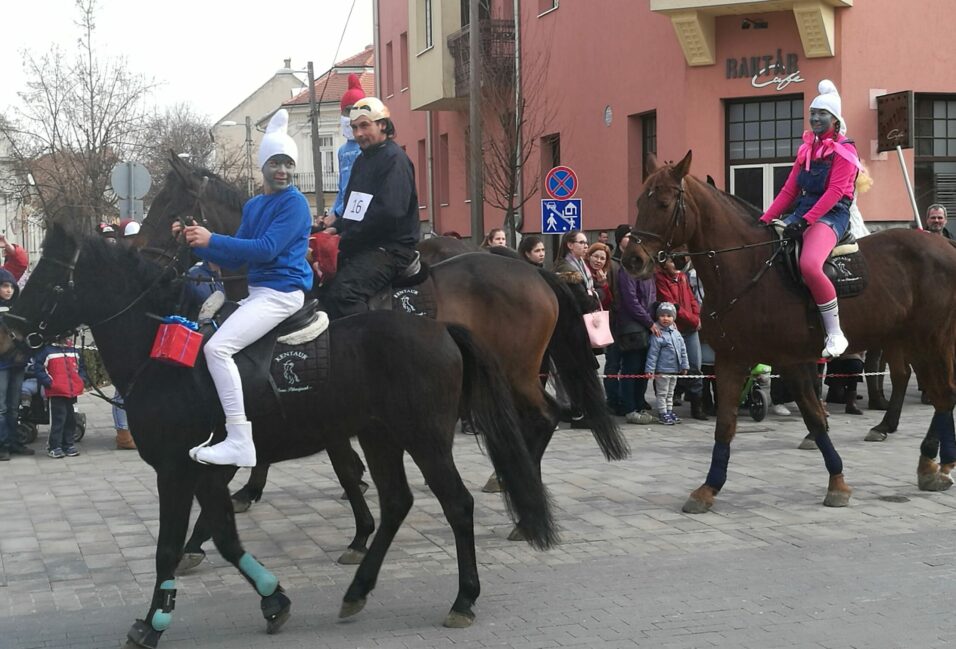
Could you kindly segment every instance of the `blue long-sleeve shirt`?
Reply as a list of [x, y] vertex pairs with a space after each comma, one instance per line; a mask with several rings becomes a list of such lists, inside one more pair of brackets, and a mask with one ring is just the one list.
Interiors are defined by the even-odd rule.
[[337, 155], [339, 166], [339, 177], [338, 192], [332, 210], [333, 214], [337, 217], [341, 217], [344, 213], [345, 205], [346, 191], [349, 181], [351, 175], [351, 171], [356, 159], [361, 152], [360, 146], [353, 140], [347, 140], [338, 150]]
[[248, 282], [250, 286], [261, 286], [284, 292], [311, 290], [313, 274], [306, 259], [311, 222], [311, 214], [307, 200], [294, 186], [276, 193], [256, 196], [244, 204], [241, 223], [234, 236], [212, 234], [208, 248], [193, 248], [197, 256], [227, 268], [237, 268], [248, 263]]

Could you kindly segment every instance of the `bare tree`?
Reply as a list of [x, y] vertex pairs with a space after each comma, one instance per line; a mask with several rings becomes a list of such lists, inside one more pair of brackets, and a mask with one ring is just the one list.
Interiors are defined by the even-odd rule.
[[47, 218], [66, 218], [66, 214], [75, 214], [77, 229], [90, 231], [98, 220], [115, 213], [115, 197], [109, 189], [111, 169], [119, 160], [135, 158], [142, 150], [148, 123], [145, 102], [155, 83], [129, 71], [123, 59], [101, 60], [97, 54], [95, 39], [96, 0], [76, 0], [80, 33], [76, 51], [70, 55], [55, 47], [38, 56], [29, 51], [23, 53], [28, 80], [26, 90], [19, 94], [21, 101], [0, 125], [0, 131], [12, 142], [13, 153], [22, 178], [32, 178], [32, 186], [41, 199]]
[[526, 165], [557, 113], [557, 106], [534, 99], [545, 96], [543, 85], [547, 78], [550, 47], [527, 48], [521, 63], [521, 97], [516, 97], [514, 34], [511, 20], [483, 20], [482, 37], [483, 47], [481, 109], [484, 174], [484, 203], [503, 212], [502, 226], [512, 246], [515, 242], [515, 233], [522, 229], [523, 223], [519, 221], [519, 212], [538, 192], [541, 176], [540, 169], [529, 169]]

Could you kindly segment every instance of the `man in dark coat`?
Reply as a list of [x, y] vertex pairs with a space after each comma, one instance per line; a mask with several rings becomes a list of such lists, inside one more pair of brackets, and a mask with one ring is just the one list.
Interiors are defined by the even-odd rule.
[[335, 221], [336, 231], [341, 234], [337, 275], [322, 295], [322, 304], [332, 318], [367, 312], [369, 299], [388, 286], [409, 264], [415, 256], [415, 247], [420, 238], [418, 203], [413, 165], [401, 147], [394, 141], [395, 129], [386, 106], [377, 98], [367, 97], [357, 101], [350, 112], [352, 130], [362, 152], [355, 161], [347, 187], [343, 215]]

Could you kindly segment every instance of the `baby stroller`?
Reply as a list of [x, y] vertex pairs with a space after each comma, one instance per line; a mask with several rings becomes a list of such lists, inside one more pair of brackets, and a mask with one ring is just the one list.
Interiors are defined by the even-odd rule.
[[[38, 438], [38, 425], [50, 425], [50, 414], [47, 400], [42, 396], [39, 390], [28, 392], [30, 385], [25, 382], [24, 389], [21, 393], [21, 401], [18, 412], [18, 421], [17, 430], [21, 443], [26, 444], [32, 443]], [[85, 435], [86, 427], [86, 415], [77, 411], [77, 404], [73, 405], [76, 415], [76, 428], [73, 442], [80, 442]]]

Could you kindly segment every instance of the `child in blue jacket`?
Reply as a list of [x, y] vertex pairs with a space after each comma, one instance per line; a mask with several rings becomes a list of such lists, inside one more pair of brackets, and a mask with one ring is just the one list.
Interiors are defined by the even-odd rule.
[[660, 330], [660, 336], [651, 336], [645, 369], [645, 373], [655, 375], [654, 381], [659, 419], [659, 424], [672, 425], [681, 421], [673, 412], [673, 396], [679, 374], [686, 374], [689, 368], [689, 361], [683, 337], [674, 324], [678, 310], [671, 302], [661, 302], [656, 309], [657, 324]]

